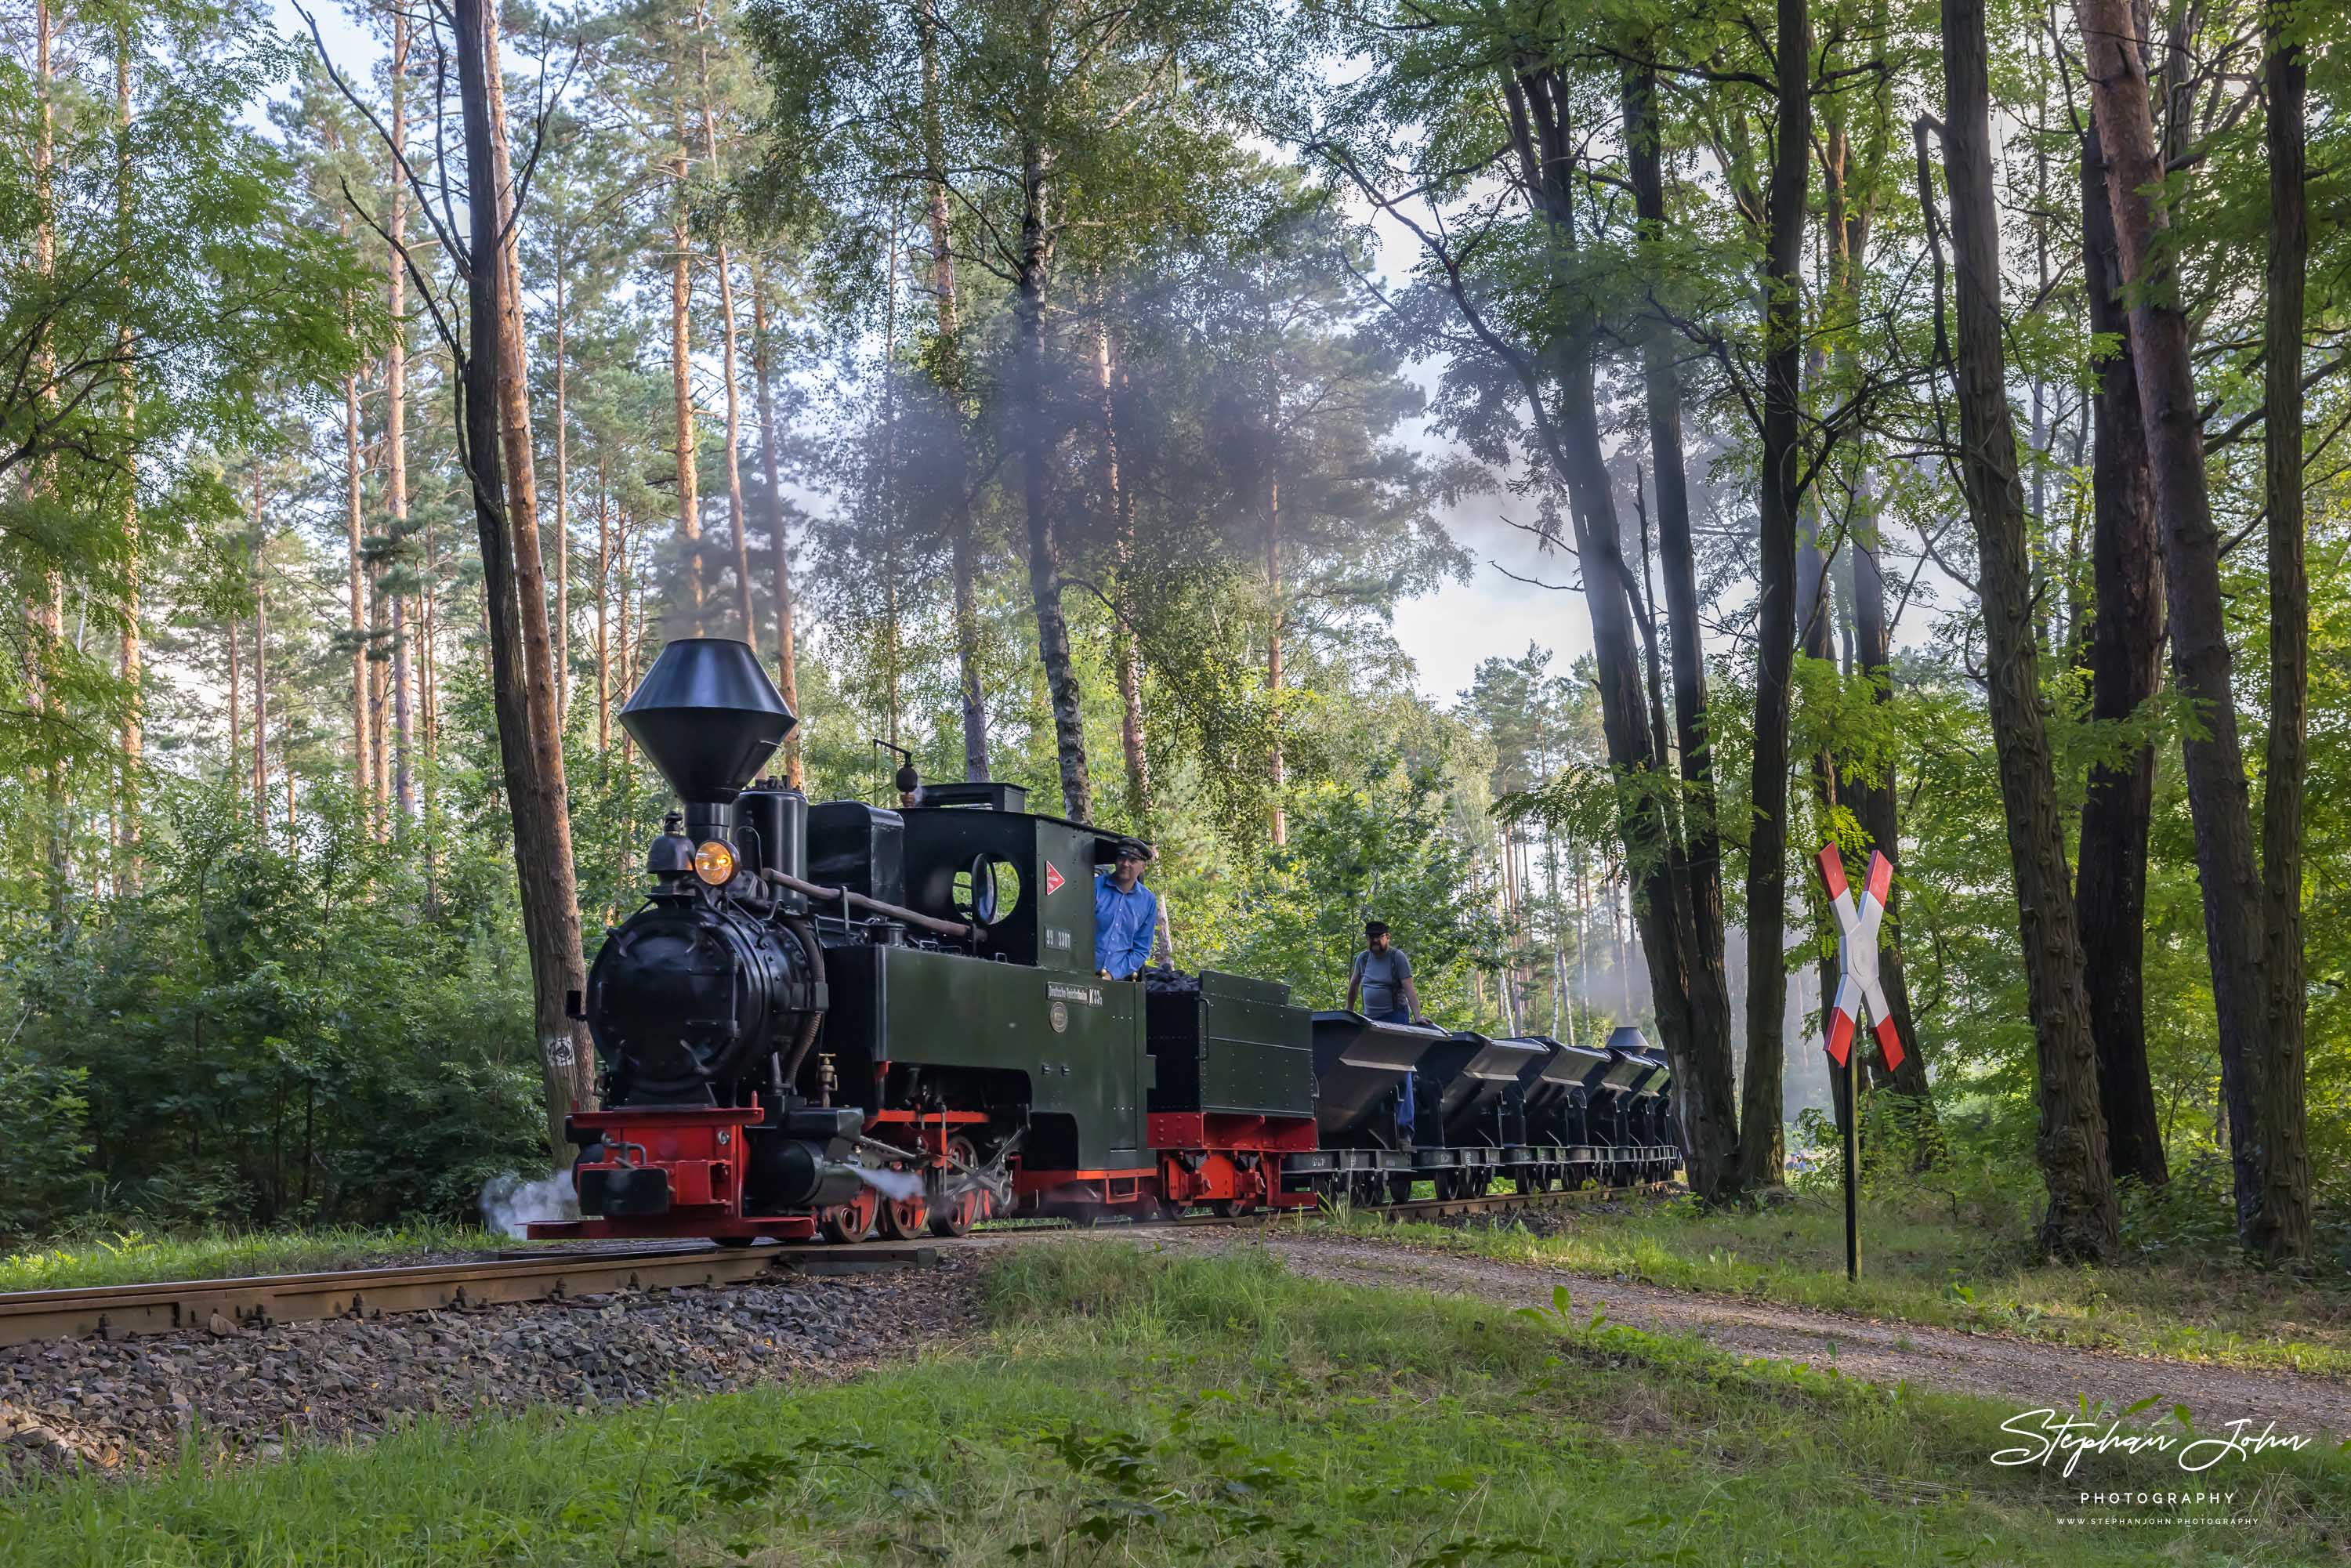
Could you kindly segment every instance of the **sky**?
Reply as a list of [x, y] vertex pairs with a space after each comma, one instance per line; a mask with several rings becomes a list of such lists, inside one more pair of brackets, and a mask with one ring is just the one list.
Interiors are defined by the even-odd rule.
[[1561, 555], [1539, 555], [1535, 541], [1500, 520], [1499, 514], [1510, 497], [1474, 497], [1442, 518], [1454, 538], [1474, 558], [1470, 579], [1400, 605], [1394, 619], [1396, 640], [1416, 666], [1418, 690], [1428, 697], [1448, 702], [1468, 687], [1475, 669], [1486, 657], [1520, 657], [1531, 643], [1554, 653], [1553, 673], [1563, 673], [1573, 658], [1591, 650], [1590, 625], [1581, 594], [1516, 582], [1497, 567], [1546, 582], [1573, 580], [1573, 561]]

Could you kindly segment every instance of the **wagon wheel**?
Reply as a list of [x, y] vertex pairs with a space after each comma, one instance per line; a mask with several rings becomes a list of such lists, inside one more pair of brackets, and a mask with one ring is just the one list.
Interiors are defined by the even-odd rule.
[[1409, 1174], [1396, 1174], [1388, 1176], [1385, 1179], [1388, 1201], [1393, 1204], [1401, 1204], [1410, 1201], [1416, 1178]]
[[[929, 1196], [926, 1190], [917, 1189], [911, 1197], [885, 1200], [879, 1205], [878, 1223], [881, 1234], [893, 1240], [910, 1240], [918, 1238], [927, 1229], [930, 1208]], [[904, 1175], [905, 1168], [902, 1163], [893, 1162], [890, 1168]]]
[[932, 1171], [933, 1184], [926, 1201], [928, 1228], [935, 1237], [960, 1237], [968, 1233], [974, 1224], [987, 1217], [990, 1206], [988, 1192], [973, 1182], [949, 1198], [946, 1196], [947, 1184], [978, 1168], [980, 1162], [976, 1145], [967, 1135], [957, 1134], [948, 1138], [946, 1148], [949, 1167]]
[[864, 1187], [852, 1202], [825, 1208], [820, 1214], [820, 1228], [827, 1239], [838, 1243], [852, 1243], [864, 1240], [873, 1231], [880, 1206], [879, 1194], [872, 1187]]
[[1253, 1213], [1257, 1207], [1256, 1198], [1252, 1196], [1235, 1198], [1220, 1198], [1212, 1200], [1209, 1205], [1212, 1213], [1221, 1218], [1231, 1218]]
[[1383, 1201], [1387, 1184], [1377, 1172], [1357, 1174], [1353, 1180], [1350, 1201], [1353, 1207], [1376, 1207]]

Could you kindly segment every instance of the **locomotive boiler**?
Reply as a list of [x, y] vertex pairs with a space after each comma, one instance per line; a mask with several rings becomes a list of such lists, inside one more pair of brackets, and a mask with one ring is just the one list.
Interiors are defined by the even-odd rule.
[[[1520, 1089], [1560, 1047], [1544, 1040], [1497, 1041], [1299, 1009], [1280, 981], [1152, 970], [1138, 983], [1095, 975], [1093, 875], [1122, 840], [1091, 825], [1029, 810], [1018, 785], [917, 783], [896, 810], [849, 800], [814, 804], [762, 772], [796, 722], [745, 643], [695, 638], [667, 644], [619, 716], [678, 797], [646, 859], [646, 903], [604, 936], [579, 1003], [600, 1055], [600, 1106], [570, 1117], [580, 1220], [532, 1225], [533, 1236], [705, 1236], [725, 1242], [960, 1234], [983, 1218], [1012, 1213], [1155, 1217], [1202, 1204], [1227, 1212], [1405, 1196], [1416, 1177], [1452, 1191], [1586, 1174], [1666, 1176], [1678, 1162], [1650, 1062], [1642, 1062], [1643, 1113], [1607, 1117], [1605, 1150], [1535, 1141]], [[1399, 1121], [1400, 1085], [1435, 1045], [1418, 1124]]]

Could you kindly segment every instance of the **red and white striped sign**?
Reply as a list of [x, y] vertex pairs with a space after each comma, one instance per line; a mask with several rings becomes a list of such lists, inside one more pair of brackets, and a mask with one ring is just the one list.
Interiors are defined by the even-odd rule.
[[1826, 1022], [1826, 1050], [1840, 1069], [1846, 1064], [1853, 1037], [1860, 1022], [1860, 1008], [1866, 1001], [1887, 1070], [1897, 1069], [1906, 1057], [1879, 977], [1878, 933], [1893, 873], [1891, 863], [1882, 852], [1873, 851], [1864, 895], [1856, 902], [1847, 883], [1840, 851], [1833, 843], [1821, 849], [1819, 861], [1841, 926], [1840, 955], [1841, 979]]

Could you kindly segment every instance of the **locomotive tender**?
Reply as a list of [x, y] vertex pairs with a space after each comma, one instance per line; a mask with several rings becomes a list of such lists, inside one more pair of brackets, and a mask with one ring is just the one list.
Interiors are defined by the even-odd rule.
[[[1499, 1176], [1533, 1190], [1570, 1182], [1664, 1178], [1680, 1163], [1660, 1059], [1632, 1042], [1601, 1051], [1531, 1037], [1505, 1040], [1293, 1007], [1285, 984], [1215, 972], [1148, 971], [1141, 983], [1102, 981], [1093, 971], [1093, 875], [1121, 841], [1089, 825], [1024, 810], [1025, 791], [1007, 784], [926, 784], [898, 811], [852, 800], [816, 804], [758, 773], [796, 723], [746, 643], [697, 638], [668, 643], [620, 716], [680, 799], [648, 853], [648, 903], [606, 936], [580, 1005], [602, 1061], [601, 1109], [570, 1117], [581, 1220], [531, 1225], [532, 1236], [705, 1236], [724, 1242], [959, 1234], [991, 1215], [1171, 1216], [1202, 1204], [1224, 1212], [1401, 1198], [1425, 1178], [1443, 1196], [1482, 1192]], [[1405, 1077], [1416, 1074], [1416, 1121], [1404, 1123]]]

